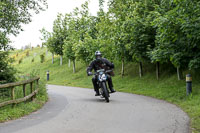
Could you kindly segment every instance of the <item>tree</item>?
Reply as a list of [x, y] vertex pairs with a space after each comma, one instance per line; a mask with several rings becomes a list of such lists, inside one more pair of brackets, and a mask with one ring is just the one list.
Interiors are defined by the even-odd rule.
[[67, 36], [67, 29], [66, 25], [64, 21], [65, 21], [63, 17], [65, 17], [61, 14], [58, 14], [57, 17], [58, 18], [54, 21], [53, 30], [52, 36], [53, 42], [51, 45], [53, 45], [54, 50], [53, 48], [55, 54], [60, 55], [60, 65], [62, 65], [62, 59], [64, 47], [63, 48], [64, 44], [64, 41]]
[[31, 17], [33, 12], [38, 14], [39, 12], [44, 10], [47, 5], [46, 0], [41, 0], [37, 1], [35, 0], [23, 1], [19, 1], [12, 0], [8, 1], [1, 1], [0, 4], [0, 10], [1, 8], [0, 15], [0, 25], [1, 33], [17, 35], [19, 32], [23, 30], [22, 28], [22, 24], [28, 24], [30, 21], [31, 23]]
[[3, 71], [0, 75], [0, 80], [5, 80], [6, 82], [10, 82], [14, 81], [15, 78], [14, 77], [15, 72], [11, 66], [10, 63], [10, 59], [6, 59], [8, 58], [8, 50], [12, 50], [12, 47], [9, 45], [10, 41], [8, 36], [11, 35], [15, 35], [15, 36], [20, 33], [19, 32], [23, 30], [22, 28], [22, 24], [27, 24], [32, 21], [31, 20], [32, 13], [38, 13], [43, 10], [44, 10], [45, 6], [47, 6], [46, 0], [42, 0], [38, 1], [34, 0], [22, 1], [16, 1], [12, 0], [8, 1], [1, 1], [0, 4], [0, 56], [1, 60], [0, 61], [1, 67], [1, 71]]
[[130, 41], [126, 46], [129, 50], [130, 51], [130, 55], [132, 55], [133, 61], [135, 61], [139, 63], [139, 70], [140, 78], [143, 74], [142, 67], [142, 62], [145, 61], [150, 62], [150, 60], [148, 56], [149, 48], [154, 48], [155, 44], [155, 33], [156, 35], [155, 29], [151, 24], [152, 19], [151, 14], [150, 14], [153, 9], [154, 11], [153, 5], [155, 4], [154, 1], [150, 1], [142, 0], [144, 1], [132, 3], [128, 4], [129, 10], [129, 12], [127, 16], [126, 17], [126, 23], [125, 23], [127, 31], [129, 34]]
[[96, 26], [95, 25], [96, 32], [95, 34], [97, 39], [97, 43], [99, 44], [100, 50], [106, 58], [111, 59], [109, 60], [114, 60], [115, 58], [114, 49], [115, 51], [114, 39], [113, 35], [114, 27], [114, 21], [111, 17], [110, 19], [110, 15], [109, 13], [105, 13], [102, 8], [104, 7], [100, 7], [100, 12], [99, 10], [98, 15], [96, 19], [94, 20], [96, 20], [96, 24], [95, 24]]
[[47, 46], [47, 48], [52, 54], [52, 65], [54, 62], [54, 46], [51, 44], [53, 44], [52, 33], [48, 32], [45, 28], [42, 28], [40, 31], [42, 35], [42, 37], [40, 38], [43, 42], [43, 45]]
[[[74, 28], [75, 21], [73, 17], [72, 19], [72, 14], [65, 14], [65, 25], [67, 28], [66, 37], [64, 41], [64, 54], [69, 60], [69, 64], [72, 59], [73, 63], [73, 73], [77, 72], [76, 71], [75, 66], [76, 55], [75, 57], [75, 51], [73, 50], [73, 46], [75, 42], [74, 37], [74, 33], [73, 35], [75, 27]], [[70, 64], [69, 65], [70, 67]]]
[[131, 1], [122, 1], [118, 0], [114, 1], [115, 0], [111, 1], [110, 0], [109, 11], [110, 17], [112, 17], [113, 24], [112, 31], [112, 38], [114, 42], [114, 49], [113, 51], [114, 53], [117, 57], [119, 59], [122, 61], [122, 70], [121, 74], [123, 77], [124, 73], [124, 65], [125, 61], [131, 61], [132, 59], [132, 55], [130, 55], [130, 49], [127, 49], [126, 45], [128, 45], [131, 41], [130, 33], [129, 28], [131, 28], [127, 26], [127, 22], [126, 17], [128, 12], [129, 14], [129, 2]]
[[97, 32], [95, 26], [96, 28], [96, 17], [90, 15], [89, 12], [88, 6], [88, 2], [85, 2], [82, 6], [82, 7], [83, 8], [74, 10], [74, 21], [73, 26], [69, 26], [72, 27], [74, 27], [72, 33], [73, 34], [74, 32], [74, 37], [72, 34], [71, 36], [74, 40], [74, 44], [73, 48], [75, 52], [75, 55], [77, 59], [82, 61], [86, 64], [89, 64], [90, 61], [93, 60], [94, 56], [94, 52], [99, 48], [96, 38], [96, 34]]
[[[199, 43], [198, 31], [199, 31], [198, 15], [194, 15], [193, 11], [194, 11], [198, 14], [200, 5], [197, 3], [199, 2], [183, 0], [185, 1], [176, 1], [168, 2], [167, 7], [166, 9], [166, 6], [157, 6], [157, 11], [153, 13], [158, 15], [156, 17], [152, 24], [157, 28], [156, 33], [157, 31], [156, 38], [156, 46], [152, 51], [150, 55], [153, 62], [156, 61], [166, 62], [170, 61], [177, 69], [177, 74], [179, 81], [181, 78], [181, 70], [183, 69], [187, 69], [189, 64], [190, 69], [191, 67], [192, 69], [193, 64], [199, 63], [198, 58], [199, 55], [197, 51], [199, 49], [197, 44]], [[167, 2], [166, 3], [161, 5], [165, 5]]]

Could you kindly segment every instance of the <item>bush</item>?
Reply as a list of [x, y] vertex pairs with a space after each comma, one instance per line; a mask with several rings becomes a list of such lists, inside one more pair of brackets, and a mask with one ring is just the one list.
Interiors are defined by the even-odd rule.
[[20, 58], [18, 62], [18, 64], [21, 64], [23, 60], [23, 58]]
[[29, 51], [27, 51], [26, 54], [27, 58], [29, 55]]
[[45, 59], [45, 57], [44, 53], [40, 55], [40, 62], [43, 63]]
[[1, 80], [0, 84], [12, 82], [16, 80], [15, 73], [16, 75], [16, 71], [11, 65], [11, 64], [13, 61], [10, 57], [9, 59], [8, 52], [6, 52], [0, 51], [0, 82]]
[[34, 58], [30, 61], [33, 62], [34, 62]]

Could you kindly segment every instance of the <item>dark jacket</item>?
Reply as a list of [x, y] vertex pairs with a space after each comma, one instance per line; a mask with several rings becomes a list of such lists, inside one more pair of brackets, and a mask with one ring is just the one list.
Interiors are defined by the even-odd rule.
[[93, 70], [93, 68], [95, 72], [100, 69], [107, 69], [105, 70], [109, 69], [113, 69], [114, 68], [114, 64], [107, 60], [108, 59], [102, 58], [99, 60], [94, 60], [92, 61], [87, 69], [87, 73]]

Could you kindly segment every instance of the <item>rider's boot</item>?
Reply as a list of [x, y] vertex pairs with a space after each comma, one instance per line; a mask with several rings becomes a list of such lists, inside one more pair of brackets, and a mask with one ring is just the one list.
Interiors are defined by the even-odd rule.
[[95, 96], [100, 96], [100, 94], [98, 93], [96, 93]]
[[99, 92], [96, 92], [95, 96], [99, 96], [100, 95]]
[[112, 93], [116, 92], [114, 88], [112, 87], [110, 87], [110, 92]]
[[95, 89], [96, 94], [95, 95], [95, 96], [99, 96], [100, 95], [99, 90], [100, 89]]

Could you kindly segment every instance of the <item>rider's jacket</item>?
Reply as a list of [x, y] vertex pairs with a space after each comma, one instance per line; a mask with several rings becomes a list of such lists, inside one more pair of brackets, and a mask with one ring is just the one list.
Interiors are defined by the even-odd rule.
[[96, 59], [92, 61], [87, 69], [87, 73], [93, 70], [93, 68], [95, 72], [100, 69], [110, 69], [114, 68], [114, 64], [109, 61], [105, 58], [101, 58], [101, 59], [96, 60], [98, 59]]

